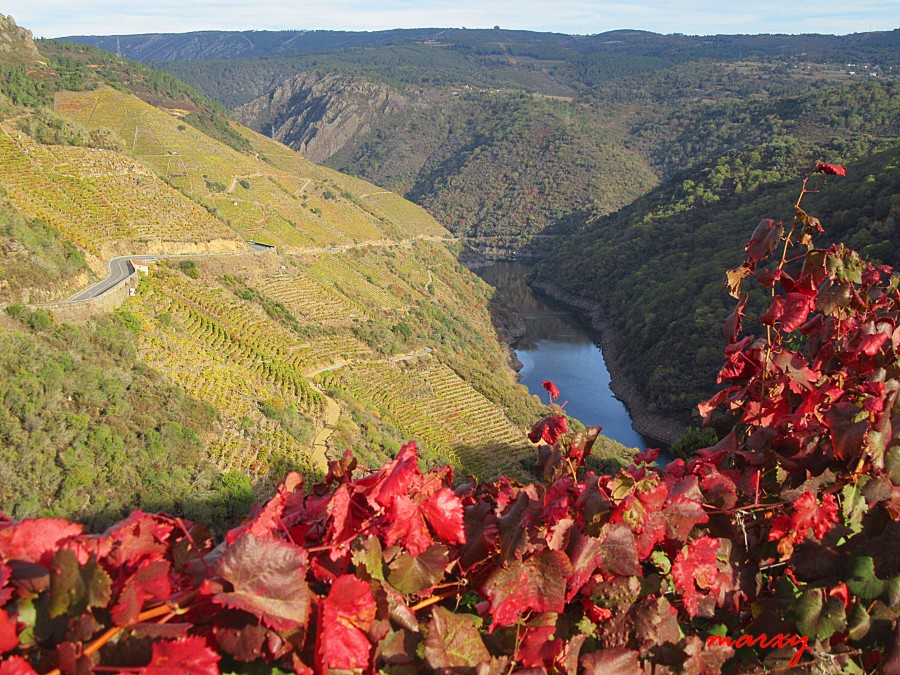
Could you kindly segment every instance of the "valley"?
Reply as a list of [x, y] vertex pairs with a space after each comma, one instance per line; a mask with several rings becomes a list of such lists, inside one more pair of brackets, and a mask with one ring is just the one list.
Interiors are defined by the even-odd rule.
[[[0, 675], [377, 673], [900, 673], [900, 277], [890, 266], [900, 262], [900, 29], [845, 35], [662, 35], [637, 29], [580, 35], [502, 29], [252, 30], [39, 39], [0, 14]], [[809, 25], [819, 6], [792, 10]], [[172, 6], [166, 22], [199, 10]]]
[[696, 401], [712, 394], [721, 347], [716, 326], [728, 315], [719, 271], [733, 265], [740, 243], [760, 216], [790, 218], [771, 209], [815, 161], [862, 162], [863, 179], [881, 194], [876, 207], [850, 186], [836, 188], [851, 203], [833, 240], [858, 237], [880, 261], [900, 263], [892, 243], [898, 218], [889, 196], [895, 188], [891, 157], [900, 140], [899, 31], [845, 36], [669, 36], [627, 31], [580, 37], [522, 31], [444, 31], [436, 41], [416, 31], [345, 35], [341, 48], [329, 49], [316, 33], [247, 35], [254, 48], [231, 53], [226, 46], [238, 34], [199, 35], [190, 55], [179, 36], [123, 36], [123, 49], [175, 73], [232, 109], [243, 122], [333, 167], [370, 180], [425, 207], [446, 228], [488, 258], [538, 263], [535, 277], [604, 324], [604, 352], [619, 365], [619, 395], [670, 432], [697, 423]]
[[[525, 477], [534, 457], [525, 432], [542, 406], [518, 384], [492, 328], [488, 310], [490, 288], [456, 262], [462, 245], [427, 212], [392, 191], [312, 163], [277, 142], [221, 117], [214, 105], [181, 84], [96, 51], [68, 52], [51, 43], [49, 57], [26, 49], [31, 41], [22, 33], [23, 49], [53, 93], [46, 108], [8, 103], [0, 127], [0, 182], [4, 203], [3, 267], [17, 272], [0, 287], [3, 335], [76, 370], [84, 359], [111, 364], [93, 378], [44, 382], [49, 375], [28, 375], [13, 361], [4, 363], [3, 395], [10, 406], [31, 384], [46, 387], [40, 407], [26, 397], [5, 412], [0, 431], [30, 454], [4, 460], [12, 473], [0, 498], [4, 510], [17, 518], [50, 514], [84, 519], [100, 527], [130, 507], [163, 508], [226, 525], [248, 499], [267, 496], [284, 473], [295, 469], [311, 483], [325, 476], [328, 461], [351, 449], [364, 465], [377, 466], [390, 459], [407, 439], [417, 439], [425, 467], [443, 464], [487, 478], [503, 474]], [[103, 293], [108, 262], [126, 256], [146, 263], [148, 270]], [[184, 438], [192, 458], [166, 474], [159, 443], [173, 434]], [[205, 412], [192, 418], [138, 405], [142, 396], [176, 398]], [[611, 457], [623, 457], [620, 444], [602, 440]], [[91, 472], [64, 469], [83, 460], [96, 468]], [[40, 483], [30, 500], [22, 500], [24, 485]], [[55, 278], [52, 284], [30, 283], [28, 279]], [[126, 443], [140, 450], [122, 456]], [[132, 489], [120, 490], [126, 474]], [[60, 460], [75, 451], [81, 459]]]

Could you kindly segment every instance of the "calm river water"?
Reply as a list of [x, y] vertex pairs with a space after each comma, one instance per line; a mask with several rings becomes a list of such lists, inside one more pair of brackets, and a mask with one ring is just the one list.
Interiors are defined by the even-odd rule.
[[[553, 380], [559, 388], [568, 414], [586, 424], [603, 426], [603, 434], [629, 447], [646, 448], [648, 441], [632, 429], [632, 420], [625, 405], [615, 397], [610, 388], [610, 377], [595, 335], [588, 324], [550, 299], [535, 293], [524, 281], [531, 268], [523, 264], [505, 262], [475, 270], [480, 277], [496, 288], [499, 295], [517, 309], [527, 326], [526, 335], [514, 346], [517, 357], [525, 366], [520, 372], [522, 384], [546, 403], [547, 395], [541, 384], [543, 380]], [[658, 443], [651, 442], [651, 447], [658, 447]]]

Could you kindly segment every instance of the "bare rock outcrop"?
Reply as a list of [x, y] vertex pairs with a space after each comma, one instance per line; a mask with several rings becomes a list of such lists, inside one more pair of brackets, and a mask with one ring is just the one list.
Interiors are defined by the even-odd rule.
[[315, 162], [322, 163], [346, 146], [370, 132], [381, 118], [401, 113], [411, 105], [408, 98], [388, 86], [350, 75], [312, 71], [298, 74], [284, 82], [270, 93], [255, 99], [235, 110], [234, 115], [241, 122], [284, 143]]
[[11, 15], [0, 14], [0, 59], [25, 64], [29, 63], [44, 64], [45, 62], [38, 51], [33, 39], [32, 31], [18, 26]]

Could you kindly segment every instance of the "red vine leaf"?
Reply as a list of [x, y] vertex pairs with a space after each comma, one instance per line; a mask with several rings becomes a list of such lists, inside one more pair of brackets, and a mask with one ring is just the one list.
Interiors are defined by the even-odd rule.
[[336, 579], [328, 595], [321, 603], [321, 616], [318, 627], [317, 640], [317, 663], [319, 672], [326, 672], [330, 669], [345, 669], [364, 668], [368, 666], [371, 647], [367, 634], [375, 618], [376, 604], [368, 584], [350, 575], [344, 575]]
[[683, 497], [677, 497], [668, 504], [663, 512], [666, 523], [668, 536], [677, 541], [686, 541], [695, 526], [707, 523], [709, 519], [708, 515], [699, 502]]
[[384, 529], [385, 539], [385, 545], [390, 546], [399, 543], [406, 548], [409, 553], [415, 556], [425, 551], [434, 541], [428, 529], [419, 506], [409, 497], [405, 495], [397, 495], [392, 500], [386, 514]]
[[640, 565], [636, 541], [632, 530], [623, 523], [613, 523], [605, 526], [601, 534], [600, 550], [602, 557], [602, 570], [608, 573], [623, 576], [631, 576], [640, 574]]
[[281, 541], [259, 539], [247, 534], [226, 550], [216, 568], [217, 573], [233, 585], [233, 591], [215, 594], [213, 602], [230, 608], [244, 610], [258, 617], [267, 625], [276, 629], [286, 629], [298, 626], [305, 626], [309, 616], [310, 604], [310, 591], [305, 580], [307, 561], [306, 553], [298, 547]]
[[564, 642], [561, 638], [551, 639], [556, 630], [555, 626], [540, 626], [538, 627], [530, 627], [525, 630], [518, 654], [518, 661], [527, 668], [540, 668], [548, 671], [552, 670], [554, 665], [561, 655], [564, 647]]
[[542, 385], [549, 394], [552, 399], [558, 399], [560, 396], [560, 392], [557, 386], [551, 381], [547, 380], [542, 382]]
[[784, 230], [782, 223], [769, 219], [761, 219], [758, 224], [752, 235], [750, 242], [746, 245], [746, 252], [749, 259], [753, 261], [758, 261], [763, 259], [772, 253], [783, 238]]
[[116, 604], [110, 612], [116, 625], [126, 626], [135, 622], [145, 602], [149, 599], [166, 600], [172, 592], [172, 588], [169, 577], [170, 565], [168, 561], [159, 560], [155, 561], [145, 561], [134, 574], [127, 580]]
[[161, 559], [168, 550], [168, 539], [175, 527], [168, 519], [139, 511], [135, 511], [124, 520], [107, 530], [105, 536], [113, 542], [118, 542], [118, 546], [114, 550], [112, 555], [119, 565], [135, 565], [145, 559]]
[[0, 675], [38, 675], [36, 671], [20, 656], [12, 656], [0, 662]]
[[465, 543], [465, 532], [463, 522], [463, 506], [461, 500], [448, 488], [444, 487], [433, 494], [419, 506], [434, 534], [444, 542], [452, 544], [456, 543], [460, 544]]
[[[829, 429], [835, 454], [842, 459], [850, 458], [857, 454], [862, 446], [866, 436], [868, 425], [864, 415], [858, 406], [849, 402], [839, 401], [828, 409], [824, 416], [825, 423]], [[864, 419], [860, 420], [861, 415]]]
[[54, 553], [63, 542], [79, 535], [83, 532], [83, 526], [58, 518], [40, 518], [38, 519], [26, 519], [19, 523], [14, 523], [0, 529], [0, 558], [7, 560], [20, 560], [49, 566]]
[[711, 616], [719, 594], [725, 582], [718, 570], [717, 563], [717, 555], [720, 545], [719, 541], [710, 537], [705, 536], [691, 542], [678, 553], [672, 566], [672, 575], [676, 588], [683, 593], [685, 609], [691, 617], [700, 616]]
[[563, 415], [551, 415], [540, 419], [532, 428], [528, 435], [531, 442], [536, 443], [542, 439], [550, 445], [554, 445], [558, 440], [561, 435], [569, 431], [567, 422], [567, 418]]
[[390, 566], [391, 570], [388, 580], [396, 588], [405, 594], [420, 594], [438, 583], [443, 579], [449, 558], [449, 553], [447, 547], [436, 545], [429, 548], [418, 556], [414, 556], [406, 552], [401, 552]]
[[280, 534], [284, 527], [282, 519], [288, 507], [295, 507], [301, 504], [304, 496], [303, 485], [303, 480], [299, 473], [289, 472], [280, 485], [276, 494], [262, 509], [257, 516], [248, 522], [228, 532], [226, 536], [226, 542], [230, 545], [245, 534], [251, 534], [258, 538], [272, 537]]
[[0, 606], [4, 605], [12, 596], [13, 592], [12, 588], [7, 586], [12, 576], [12, 569], [4, 562], [0, 561]]
[[394, 460], [383, 467], [375, 477], [375, 482], [368, 496], [369, 501], [382, 507], [387, 507], [395, 496], [405, 496], [409, 494], [411, 485], [421, 483], [421, 473], [418, 466], [418, 453], [416, 443], [412, 441], [401, 448]]
[[641, 667], [637, 652], [622, 648], [611, 648], [580, 656], [580, 663], [585, 673], [591, 675], [606, 675], [612, 673], [619, 675], [641, 675], [645, 672]]
[[572, 566], [566, 554], [560, 551], [544, 550], [523, 561], [514, 561], [507, 566], [496, 569], [484, 584], [484, 592], [490, 601], [490, 613], [493, 618], [490, 630], [513, 623], [528, 609], [538, 612], [562, 612], [564, 608], [566, 579], [572, 572]]
[[846, 169], [844, 166], [835, 164], [827, 163], [819, 161], [813, 171], [815, 173], [821, 173], [829, 175], [833, 175], [846, 176]]
[[490, 656], [479, 633], [476, 617], [464, 614], [456, 614], [438, 605], [433, 611], [431, 620], [428, 625], [428, 632], [424, 644], [425, 659], [430, 667], [439, 673], [448, 673], [462, 672], [466, 669], [472, 669], [479, 664], [490, 660]]
[[6, 611], [0, 609], [0, 655], [10, 651], [19, 645], [19, 640], [16, 628], [16, 621], [10, 618]]
[[732, 312], [726, 319], [723, 324], [723, 337], [730, 343], [736, 342], [742, 328], [742, 318], [749, 298], [749, 294], [743, 294], [740, 298], [735, 308]]
[[204, 638], [193, 636], [170, 642], [157, 642], [152, 645], [152, 655], [150, 664], [144, 667], [128, 670], [139, 675], [219, 675], [218, 662], [220, 658], [219, 654], [209, 647]]
[[830, 494], [824, 494], [822, 498], [822, 505], [818, 504], [815, 494], [811, 491], [806, 491], [793, 502], [793, 512], [790, 516], [786, 515], [781, 515], [774, 518], [768, 537], [770, 541], [779, 541], [778, 547], [783, 556], [788, 557], [793, 549], [793, 544], [806, 538], [807, 534], [811, 531], [815, 538], [821, 540], [838, 521], [838, 507], [835, 497]]

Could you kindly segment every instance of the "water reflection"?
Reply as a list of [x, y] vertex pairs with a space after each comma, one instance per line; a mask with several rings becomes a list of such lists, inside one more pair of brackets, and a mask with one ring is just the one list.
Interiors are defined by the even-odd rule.
[[544, 380], [553, 380], [561, 391], [567, 413], [585, 423], [602, 425], [604, 434], [630, 447], [646, 448], [647, 440], [633, 430], [631, 417], [623, 403], [615, 398], [609, 386], [610, 377], [594, 334], [587, 325], [572, 313], [561, 309], [534, 292], [525, 282], [530, 267], [516, 263], [498, 263], [476, 271], [485, 281], [496, 288], [499, 299], [515, 307], [526, 324], [526, 333], [515, 345], [516, 355], [524, 366], [520, 374], [529, 391], [546, 401], [546, 393], [540, 384]]

